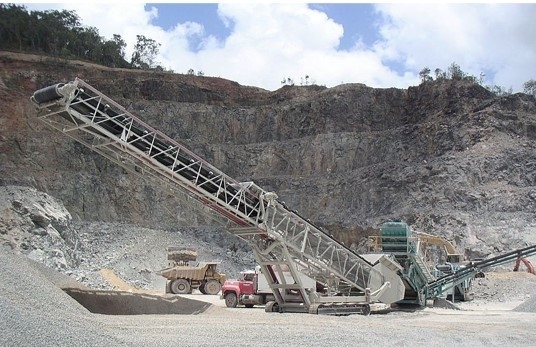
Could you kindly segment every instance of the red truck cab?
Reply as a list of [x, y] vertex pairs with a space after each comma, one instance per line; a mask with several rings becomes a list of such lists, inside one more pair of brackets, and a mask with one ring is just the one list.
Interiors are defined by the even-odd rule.
[[[247, 271], [241, 272], [238, 280], [226, 280], [221, 291], [221, 298], [224, 299], [227, 307], [236, 307], [239, 305], [243, 305], [247, 307], [252, 307], [255, 305], [264, 305], [269, 301], [275, 299], [269, 287], [267, 286], [259, 286], [259, 270], [254, 271], [251, 270]], [[265, 281], [261, 273], [261, 280]]]

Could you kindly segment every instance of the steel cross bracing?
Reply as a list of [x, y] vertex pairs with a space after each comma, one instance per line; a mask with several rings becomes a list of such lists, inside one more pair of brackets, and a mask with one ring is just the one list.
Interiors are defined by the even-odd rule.
[[[262, 196], [265, 208], [262, 220], [270, 235], [279, 242], [279, 247], [285, 248], [285, 252], [276, 252], [281, 255], [287, 252], [301, 272], [311, 275], [321, 283], [331, 283], [335, 277], [338, 283], [330, 288], [340, 294], [350, 294], [353, 288], [364, 292], [369, 286], [369, 277], [382, 275], [373, 269], [370, 263], [334, 239], [329, 235], [293, 211], [289, 209], [277, 201], [277, 196], [273, 193], [269, 193]], [[267, 256], [272, 253], [271, 248], [277, 248], [272, 245], [260, 251], [262, 255]]]
[[[280, 307], [288, 311], [300, 311], [314, 303], [338, 302], [351, 303], [378, 302], [389, 286], [381, 272], [376, 269], [366, 260], [337, 241], [332, 237], [294, 211], [290, 210], [283, 204], [278, 201], [275, 193], [263, 193], [260, 197], [264, 210], [259, 227], [267, 232], [269, 239], [249, 239], [256, 257]], [[301, 283], [299, 273], [304, 274], [325, 286], [326, 291], [325, 296], [316, 296], [313, 289], [304, 287]], [[253, 234], [256, 231], [249, 228], [236, 228], [228, 231], [243, 237]], [[276, 279], [285, 277], [275, 275], [283, 271], [290, 271], [293, 278], [293, 283], [281, 283]], [[289, 297], [284, 294], [291, 290], [299, 290], [302, 300], [298, 303], [294, 297]], [[304, 303], [305, 307], [299, 304]]]
[[[362, 301], [363, 293], [374, 293], [366, 300], [375, 300], [388, 285], [380, 272], [374, 269], [370, 263], [297, 214], [278, 202], [275, 194], [266, 192], [251, 182], [239, 182], [226, 175], [185, 147], [141, 121], [118, 104], [77, 77], [73, 82], [52, 86], [36, 92], [31, 100], [41, 109], [39, 118], [45, 123], [132, 172], [151, 176], [169, 185], [170, 189], [187, 195], [188, 199], [201, 203], [212, 212], [216, 212], [215, 219], [226, 223], [229, 231], [249, 242], [280, 305], [297, 305], [286, 301], [284, 291], [297, 289], [301, 294], [303, 304], [310, 305], [310, 288], [302, 287], [298, 273], [303, 273], [326, 286], [328, 293], [334, 294], [333, 301], [353, 301], [347, 296], [356, 296], [356, 301]], [[275, 272], [283, 269], [291, 271], [295, 283], [278, 283]]]
[[61, 87], [59, 92], [67, 95], [63, 98], [55, 100], [51, 103], [39, 104], [45, 111], [40, 117], [44, 122], [132, 172], [148, 175], [170, 184], [170, 188], [181, 188], [191, 198], [197, 200], [222, 216], [236, 226], [256, 226], [261, 208], [257, 192], [252, 191], [251, 185], [241, 183], [229, 177], [183, 146], [143, 122], [131, 114], [122, 107], [80, 79], [74, 81]]

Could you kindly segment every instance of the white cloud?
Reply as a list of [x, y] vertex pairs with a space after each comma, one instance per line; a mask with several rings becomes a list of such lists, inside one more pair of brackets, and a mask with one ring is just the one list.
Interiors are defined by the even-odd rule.
[[507, 89], [512, 87], [514, 91], [521, 91], [523, 82], [536, 77], [536, 41], [533, 35], [536, 30], [536, 4], [434, 4], [432, 5], [407, 6], [401, 5], [377, 5], [378, 10], [388, 19], [382, 27], [383, 43], [380, 45], [394, 57], [399, 57], [407, 68], [418, 70], [426, 66], [433, 70], [440, 67], [443, 71], [453, 62], [459, 65], [463, 71], [478, 77], [481, 72], [487, 72], [488, 84], [501, 86]]
[[[111, 38], [113, 34], [120, 34], [128, 45], [126, 59], [130, 58], [138, 33], [161, 43], [159, 62], [164, 67], [183, 74], [190, 68], [203, 72], [208, 76], [217, 76], [248, 85], [274, 90], [281, 87], [281, 79], [289, 77], [298, 82], [307, 75], [318, 84], [330, 87], [343, 83], [364, 83], [373, 87], [406, 87], [419, 83], [418, 72], [424, 67], [445, 69], [454, 61], [466, 72], [477, 76], [483, 71], [488, 72], [488, 84], [494, 84], [520, 91], [522, 83], [536, 76], [536, 42], [533, 38], [536, 24], [536, 4], [511, 5], [475, 4], [411, 5], [405, 4], [375, 5], [382, 17], [379, 27], [382, 39], [370, 48], [359, 42], [350, 50], [337, 50], [344, 31], [343, 25], [335, 22], [324, 13], [302, 4], [226, 3], [219, 5], [218, 13], [232, 31], [229, 36], [222, 41], [206, 34], [201, 23], [181, 23], [167, 31], [153, 24], [158, 15], [156, 9], [149, 5], [147, 11], [142, 3], [93, 4], [85, 2], [56, 5], [53, 7], [75, 10], [85, 25], [97, 27], [102, 37]], [[37, 8], [33, 4], [30, 9], [52, 9], [52, 5], [41, 5]], [[190, 49], [192, 42], [201, 43], [195, 50]], [[361, 35], [350, 33], [354, 38]]]

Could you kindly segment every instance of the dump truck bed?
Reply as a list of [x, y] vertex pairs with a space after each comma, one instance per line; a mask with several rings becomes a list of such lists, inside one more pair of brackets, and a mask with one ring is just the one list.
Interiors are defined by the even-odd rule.
[[180, 265], [164, 269], [159, 271], [158, 274], [164, 277], [169, 280], [174, 280], [180, 278], [187, 278], [193, 280], [203, 280], [207, 271], [208, 266], [214, 264], [218, 265], [222, 263], [220, 262], [208, 262], [200, 263], [199, 266]]

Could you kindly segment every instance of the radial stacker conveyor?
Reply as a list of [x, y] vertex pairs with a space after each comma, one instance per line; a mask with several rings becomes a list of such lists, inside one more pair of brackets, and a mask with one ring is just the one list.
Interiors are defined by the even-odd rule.
[[[274, 294], [275, 301], [266, 306], [266, 310], [272, 312], [303, 312], [317, 314], [347, 314], [358, 313], [367, 314], [375, 310], [384, 310], [386, 306], [404, 300], [408, 283], [404, 267], [392, 252], [359, 255], [278, 200], [276, 193], [266, 191], [252, 182], [240, 182], [227, 175], [178, 142], [148, 125], [108, 97], [77, 77], [69, 83], [58, 83], [36, 91], [30, 99], [38, 107], [38, 116], [44, 123], [121, 166], [127, 171], [147, 177], [148, 181], [172, 189], [178, 198], [199, 208], [224, 226], [228, 232], [246, 241], [251, 247], [254, 255]], [[435, 277], [424, 278], [418, 287], [421, 296], [430, 293], [442, 293], [435, 287], [427, 287], [428, 282], [436, 281]], [[299, 274], [304, 274], [317, 282], [316, 288], [308, 288], [302, 283]], [[283, 276], [283, 272], [290, 272], [292, 280], [288, 280], [289, 275]], [[420, 257], [412, 257], [414, 264]]]

